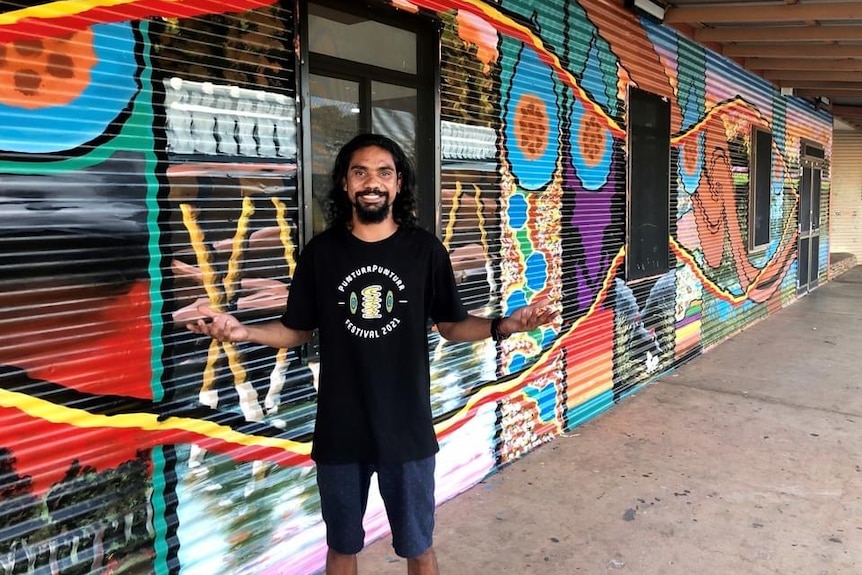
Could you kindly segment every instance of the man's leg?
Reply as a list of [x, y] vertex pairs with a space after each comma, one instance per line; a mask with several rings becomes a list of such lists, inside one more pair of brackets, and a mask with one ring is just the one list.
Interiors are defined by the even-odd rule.
[[358, 575], [358, 567], [356, 554], [348, 555], [341, 554], [335, 551], [330, 548], [327, 553], [326, 562], [326, 575]]
[[396, 554], [407, 559], [409, 575], [438, 575], [436, 556], [433, 547], [433, 534], [435, 509], [434, 482], [435, 457], [397, 464], [380, 464], [377, 468], [380, 492], [383, 499], [392, 532], [394, 549]]
[[317, 464], [317, 480], [320, 496], [322, 517], [326, 525], [328, 551], [326, 562], [326, 575], [356, 575], [357, 570], [356, 554], [363, 548], [365, 535], [362, 520], [365, 513], [372, 470], [370, 466], [361, 464]]
[[433, 547], [432, 547], [418, 557], [407, 559], [408, 568], [408, 575], [439, 575], [439, 571], [435, 553]]

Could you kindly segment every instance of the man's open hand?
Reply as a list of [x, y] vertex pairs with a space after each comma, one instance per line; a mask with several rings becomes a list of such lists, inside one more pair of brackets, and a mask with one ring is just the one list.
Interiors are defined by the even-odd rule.
[[200, 334], [209, 336], [221, 342], [229, 342], [233, 343], [247, 341], [249, 337], [248, 329], [238, 320], [230, 314], [217, 312], [207, 305], [200, 305], [197, 309], [204, 317], [195, 321], [187, 323], [186, 326], [190, 331]]
[[547, 297], [526, 306], [518, 309], [500, 323], [500, 330], [503, 335], [509, 335], [513, 333], [531, 331], [541, 326], [554, 322], [560, 317], [560, 313], [555, 308], [551, 306]]

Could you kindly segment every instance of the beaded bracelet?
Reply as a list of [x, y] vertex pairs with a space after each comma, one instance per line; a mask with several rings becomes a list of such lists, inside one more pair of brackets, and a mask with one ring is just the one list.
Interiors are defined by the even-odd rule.
[[504, 318], [502, 317], [497, 317], [491, 320], [490, 329], [491, 337], [494, 342], [499, 342], [507, 338], [511, 334], [505, 335], [502, 334], [499, 329], [500, 324]]

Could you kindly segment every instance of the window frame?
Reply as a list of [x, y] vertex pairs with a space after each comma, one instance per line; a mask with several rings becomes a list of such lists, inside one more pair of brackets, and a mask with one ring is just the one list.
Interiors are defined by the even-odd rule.
[[[672, 231], [671, 208], [673, 199], [671, 195], [671, 162], [672, 158], [670, 122], [670, 103], [669, 98], [629, 85], [627, 91], [626, 136], [627, 161], [626, 168], [625, 245], [625, 277], [627, 282], [635, 282], [646, 281], [659, 277], [671, 269], [674, 264], [670, 251], [670, 236]], [[633, 95], [637, 98], [649, 98], [655, 100], [661, 100], [665, 109], [663, 127], [666, 127], [667, 138], [666, 231], [663, 247], [666, 254], [663, 269], [638, 273], [634, 268], [632, 258], [633, 253], [632, 244], [634, 239], [633, 220], [632, 215], [636, 207], [635, 188], [633, 180], [633, 167], [638, 158], [633, 149], [632, 99]]]
[[[751, 130], [749, 149], [749, 179], [748, 202], [748, 253], [756, 253], [766, 251], [772, 240], [772, 233], [770, 221], [772, 198], [772, 154], [773, 135], [770, 131], [760, 126], [754, 125]], [[770, 150], [768, 163], [767, 178], [768, 184], [765, 190], [758, 187], [763, 162], [757, 150], [759, 134], [769, 136], [769, 146]], [[768, 206], [766, 221], [766, 242], [758, 242], [756, 224], [759, 213], [758, 209], [759, 199], [758, 194], [766, 193]]]
[[[417, 90], [416, 179], [419, 225], [440, 236], [441, 225], [440, 94], [440, 55], [441, 27], [438, 22], [422, 15], [401, 13], [384, 2], [354, 4], [348, 1], [326, 0], [296, 0], [300, 38], [309, 38], [309, 4], [315, 4], [347, 13], [369, 18], [377, 22], [415, 32], [417, 40], [417, 69], [415, 75], [368, 64], [310, 52], [308, 42], [301, 42], [297, 67], [297, 93], [299, 97], [299, 127], [297, 131], [299, 141], [298, 178], [303, 206], [301, 236], [305, 245], [313, 235], [312, 170], [303, 166], [309, 165], [313, 156], [311, 145], [311, 117], [310, 76], [314, 74], [370, 83], [377, 81], [413, 88]], [[361, 130], [369, 130], [371, 124], [370, 109], [363, 109], [360, 114]], [[366, 105], [370, 105], [370, 93], [362, 94]]]

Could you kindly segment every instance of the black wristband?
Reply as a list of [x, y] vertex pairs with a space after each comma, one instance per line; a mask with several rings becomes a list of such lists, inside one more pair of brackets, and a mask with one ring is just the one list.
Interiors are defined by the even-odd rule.
[[501, 321], [505, 318], [501, 317], [497, 317], [491, 320], [490, 328], [490, 332], [492, 340], [496, 342], [499, 342], [505, 339], [508, 335], [505, 336], [501, 334], [499, 328]]

